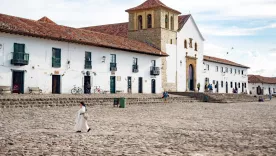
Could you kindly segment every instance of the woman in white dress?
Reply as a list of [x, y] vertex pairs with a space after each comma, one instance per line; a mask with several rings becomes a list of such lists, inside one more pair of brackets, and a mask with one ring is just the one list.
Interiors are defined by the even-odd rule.
[[82, 103], [81, 101], [80, 106], [81, 108], [80, 109], [77, 113], [77, 116], [75, 121], [76, 123], [75, 127], [75, 131], [78, 133], [83, 132], [89, 132], [91, 130], [88, 125], [87, 123], [87, 119], [86, 110], [87, 112], [86, 106], [83, 101]]

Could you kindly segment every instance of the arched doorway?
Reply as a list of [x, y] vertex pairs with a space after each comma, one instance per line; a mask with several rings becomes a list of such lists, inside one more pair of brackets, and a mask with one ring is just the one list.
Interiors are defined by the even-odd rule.
[[190, 91], [194, 91], [194, 70], [192, 64], [190, 64], [189, 67], [188, 71], [189, 69], [188, 82], [188, 87]]

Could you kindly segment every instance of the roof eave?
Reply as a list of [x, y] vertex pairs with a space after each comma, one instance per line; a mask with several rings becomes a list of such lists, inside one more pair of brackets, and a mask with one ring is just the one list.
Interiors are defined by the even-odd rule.
[[95, 46], [99, 47], [103, 47], [107, 48], [116, 49], [120, 50], [133, 52], [142, 54], [158, 56], [162, 57], [166, 57], [170, 55], [168, 55], [163, 52], [163, 54], [161, 53], [153, 53], [142, 51], [126, 49], [122, 48], [109, 46], [100, 44], [96, 44], [89, 42], [87, 42], [79, 40], [73, 40], [61, 38], [52, 37], [45, 35], [45, 36], [33, 34], [31, 33], [17, 31], [1, 29], [0, 27], [0, 32], [14, 34], [25, 36], [27, 36], [39, 38], [54, 40], [58, 41], [62, 41], [67, 42], [80, 44], [87, 45]]
[[244, 66], [234, 65], [230, 64], [217, 61], [210, 60], [206, 59], [202, 59], [205, 61], [217, 63], [227, 65], [238, 67], [243, 68], [250, 69], [250, 67]]

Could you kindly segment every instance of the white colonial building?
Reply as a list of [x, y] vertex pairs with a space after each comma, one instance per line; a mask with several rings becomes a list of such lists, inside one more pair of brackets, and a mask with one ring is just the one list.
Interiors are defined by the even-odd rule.
[[205, 66], [203, 73], [205, 74], [201, 75], [204, 77], [205, 81], [203, 88], [207, 90], [206, 85], [211, 84], [212, 84], [213, 88], [213, 92], [218, 93], [233, 93], [233, 89], [239, 90], [238, 91], [238, 93], [248, 93], [248, 71], [247, 71], [249, 67], [224, 59], [208, 56], [204, 56], [204, 68]]
[[276, 78], [270, 77], [265, 77], [258, 75], [249, 75], [248, 78], [249, 88], [250, 94], [255, 95], [264, 95], [275, 94], [276, 92]]
[[[91, 83], [92, 89], [99, 86], [104, 90], [113, 93], [117, 92], [132, 93], [160, 93], [165, 90], [181, 92], [188, 91], [196, 91], [197, 83], [201, 84], [200, 92], [204, 91], [205, 80], [219, 85], [218, 92], [229, 92], [232, 87], [238, 87], [239, 92], [244, 92], [247, 85], [247, 67], [234, 63], [227, 63], [203, 58], [204, 48], [204, 39], [197, 26], [195, 21], [191, 15], [183, 15], [178, 11], [167, 6], [158, 0], [148, 0], [136, 7], [126, 10], [129, 15], [129, 22], [81, 28], [72, 28], [59, 25], [45, 17], [37, 21], [31, 20], [0, 14], [0, 86], [11, 86], [13, 92], [25, 93], [28, 92], [28, 87], [39, 87], [45, 93], [70, 93], [74, 85], [84, 89], [87, 82]], [[215, 70], [216, 66], [230, 69], [228, 73], [221, 73]], [[209, 65], [209, 71], [204, 70], [204, 63]], [[229, 90], [225, 89], [224, 84], [228, 86]], [[231, 68], [234, 72], [229, 74]]]
[[0, 86], [10, 86], [13, 93], [28, 93], [28, 87], [39, 87], [43, 93], [70, 93], [72, 89], [75, 85], [84, 89], [84, 84], [88, 82], [92, 85], [92, 90], [97, 86], [104, 90], [113, 93], [118, 91], [126, 93], [162, 93], [160, 68], [161, 66], [161, 57], [165, 57], [166, 54], [144, 43], [115, 36], [57, 25], [45, 17], [38, 21], [31, 20], [0, 14]]

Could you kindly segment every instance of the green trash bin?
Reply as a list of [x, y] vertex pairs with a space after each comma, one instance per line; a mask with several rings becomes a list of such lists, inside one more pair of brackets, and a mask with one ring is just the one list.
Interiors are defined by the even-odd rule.
[[125, 108], [126, 103], [126, 99], [123, 97], [121, 97], [119, 101], [120, 101], [120, 108]]
[[203, 99], [203, 102], [209, 102], [209, 97], [205, 95]]

